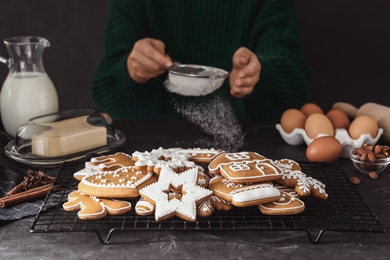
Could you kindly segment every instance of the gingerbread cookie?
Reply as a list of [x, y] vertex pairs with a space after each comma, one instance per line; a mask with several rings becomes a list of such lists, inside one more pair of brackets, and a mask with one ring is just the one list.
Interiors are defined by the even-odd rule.
[[312, 195], [316, 197], [321, 199], [326, 200], [328, 196], [325, 189], [325, 184], [315, 178], [309, 177], [304, 173], [300, 170], [300, 166], [295, 161], [289, 160], [284, 159], [284, 161], [289, 163], [281, 163], [281, 161], [277, 160], [274, 162], [281, 167], [283, 171], [283, 177], [275, 182], [293, 188], [301, 197]]
[[302, 169], [300, 165], [295, 161], [290, 159], [281, 159], [277, 160], [274, 160], [275, 164], [284, 169], [295, 171], [302, 171]]
[[95, 172], [100, 172], [100, 171], [99, 167], [95, 166], [89, 161], [87, 162], [85, 162], [85, 167], [82, 169], [74, 173], [73, 176], [75, 179], [81, 181], [82, 178], [90, 174], [97, 173]]
[[168, 150], [174, 151], [180, 154], [184, 154], [188, 155], [189, 159], [194, 162], [197, 163], [209, 164], [214, 158], [222, 152], [221, 150], [217, 150], [213, 148], [209, 149], [195, 148], [186, 149], [180, 148], [172, 148]]
[[278, 189], [280, 192], [284, 192], [296, 198], [300, 198], [300, 196], [294, 189], [287, 186], [278, 184], [279, 183], [274, 183], [274, 187]]
[[234, 207], [231, 202], [229, 202], [225, 200], [214, 195], [211, 196], [211, 197], [198, 205], [197, 210], [197, 214], [202, 217], [207, 217], [211, 215], [215, 210], [222, 211], [229, 211], [233, 209]]
[[[222, 163], [218, 165], [219, 173], [224, 177], [231, 182], [236, 183], [249, 183], [262, 182], [273, 181], [282, 178], [284, 172], [270, 160], [266, 159], [267, 160], [249, 160], [245, 161], [233, 162]], [[218, 170], [213, 170], [214, 174]]]
[[215, 174], [219, 175], [220, 171], [220, 165], [223, 165], [234, 162], [239, 162], [257, 160], [263, 160], [268, 159], [263, 156], [257, 153], [253, 152], [239, 152], [235, 153], [222, 153], [217, 156], [210, 162], [209, 166], [209, 170], [210, 174]]
[[259, 205], [258, 207], [260, 211], [264, 214], [271, 215], [289, 215], [298, 214], [304, 211], [305, 207], [305, 206], [304, 202], [286, 192], [281, 191], [281, 197], [276, 201]]
[[145, 216], [153, 214], [155, 209], [155, 206], [151, 203], [147, 201], [141, 197], [138, 202], [137, 202], [135, 207], [135, 211], [138, 215], [142, 215]]
[[114, 171], [110, 171], [93, 173], [82, 178], [78, 186], [79, 190], [87, 195], [94, 196], [101, 198], [134, 198], [139, 196], [139, 190], [145, 186], [157, 181], [157, 176], [152, 172], [137, 171], [134, 165], [120, 168]]
[[233, 209], [234, 207], [231, 202], [228, 201], [217, 196], [213, 195], [212, 195], [209, 200], [210, 200], [213, 207], [215, 209], [219, 211], [229, 211]]
[[137, 151], [132, 154], [133, 159], [136, 161], [135, 165], [137, 169], [144, 170], [153, 171], [157, 174], [160, 174], [161, 168], [166, 166], [170, 168], [176, 172], [182, 172], [197, 166], [194, 162], [189, 160], [190, 156], [187, 154], [178, 152], [173, 149], [165, 149], [161, 147], [159, 149], [154, 149], [150, 152], [139, 152]]
[[209, 217], [214, 212], [214, 208], [211, 202], [210, 198], [202, 202], [198, 205], [197, 206], [197, 215], [201, 217]]
[[[197, 185], [198, 171], [197, 167], [192, 168], [182, 173], [178, 174], [168, 167], [164, 166], [161, 170], [158, 181], [145, 187], [140, 190], [140, 195], [146, 200], [154, 204], [155, 204], [155, 221], [162, 221], [175, 215], [188, 221], [195, 221], [197, 214], [196, 206], [207, 199], [212, 195], [212, 191]], [[173, 191], [180, 194], [173, 196], [168, 195]]]
[[80, 180], [87, 175], [93, 173], [104, 171], [113, 171], [123, 167], [134, 166], [135, 162], [131, 157], [132, 156], [122, 152], [118, 152], [114, 154], [95, 157], [91, 158], [90, 161], [85, 163], [85, 168], [75, 173], [74, 172], [74, 177], [78, 180]]
[[65, 211], [78, 211], [78, 218], [85, 220], [93, 220], [100, 219], [106, 216], [107, 214], [112, 215], [120, 215], [125, 213], [131, 210], [131, 203], [126, 201], [121, 201], [109, 199], [102, 199], [92, 196], [88, 196], [77, 190], [75, 190], [68, 195], [68, 202], [63, 203], [63, 207]]
[[245, 184], [237, 183], [233, 183], [229, 181], [222, 176], [216, 176], [210, 180], [209, 187], [213, 192], [215, 196], [217, 196], [232, 203], [235, 206], [240, 207], [244, 207], [258, 205], [264, 203], [276, 201], [280, 198], [281, 194], [279, 190], [273, 187], [273, 185], [271, 182], [257, 183]]

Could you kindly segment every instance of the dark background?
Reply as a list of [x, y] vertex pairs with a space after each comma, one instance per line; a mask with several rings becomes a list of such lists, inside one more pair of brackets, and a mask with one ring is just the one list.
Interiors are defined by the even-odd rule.
[[[329, 0], [325, 1], [295, 0], [300, 26], [302, 47], [313, 74], [310, 101], [319, 104], [324, 110], [328, 110], [334, 102], [342, 101], [350, 103], [358, 107], [367, 102], [374, 102], [390, 106], [390, 79], [389, 74], [390, 36], [390, 1], [376, 0], [367, 1], [361, 0]], [[47, 38], [52, 46], [44, 51], [44, 64], [48, 74], [56, 86], [60, 101], [60, 109], [81, 108], [98, 108], [89, 95], [91, 80], [102, 54], [104, 30], [107, 18], [108, 0], [0, 0], [0, 39], [18, 35], [35, 35]], [[6, 77], [9, 69], [0, 63], [0, 86]], [[9, 57], [3, 44], [0, 44], [0, 56]]]

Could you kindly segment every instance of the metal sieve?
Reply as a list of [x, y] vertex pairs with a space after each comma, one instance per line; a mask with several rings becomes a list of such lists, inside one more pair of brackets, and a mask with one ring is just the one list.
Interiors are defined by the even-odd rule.
[[220, 87], [229, 74], [226, 70], [208, 66], [189, 64], [175, 64], [168, 69], [168, 79], [166, 82], [165, 86], [169, 92], [173, 92], [174, 93], [186, 96], [201, 96], [206, 95], [211, 93]]

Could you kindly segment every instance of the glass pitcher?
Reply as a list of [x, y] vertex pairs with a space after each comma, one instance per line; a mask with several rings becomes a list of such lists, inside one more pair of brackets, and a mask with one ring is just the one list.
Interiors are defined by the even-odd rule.
[[3, 40], [9, 55], [9, 60], [0, 56], [0, 61], [8, 66], [9, 72], [1, 90], [0, 103], [1, 119], [6, 132], [11, 136], [15, 137], [20, 126], [32, 117], [58, 112], [58, 98], [56, 90], [52, 82], [45, 71], [42, 59], [44, 49], [50, 46], [49, 42], [46, 38], [31, 36], [20, 36]]

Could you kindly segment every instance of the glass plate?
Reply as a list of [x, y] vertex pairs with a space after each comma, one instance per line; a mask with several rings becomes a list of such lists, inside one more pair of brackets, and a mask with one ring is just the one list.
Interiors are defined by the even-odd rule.
[[31, 154], [31, 152], [24, 153], [20, 153], [16, 151], [15, 146], [15, 140], [10, 141], [5, 148], [5, 152], [8, 157], [22, 163], [33, 166], [52, 167], [57, 166], [62, 163], [79, 159], [84, 157], [89, 154], [99, 154], [107, 152], [119, 147], [126, 141], [126, 137], [123, 133], [118, 130], [115, 130], [115, 136], [108, 136], [108, 141], [107, 145], [98, 147], [80, 152], [62, 156], [54, 157], [46, 157], [38, 156]]
[[[112, 127], [112, 120], [107, 114], [98, 112], [90, 109], [76, 109], [54, 113], [33, 118], [28, 121], [20, 127], [16, 138], [8, 143], [5, 148], [5, 152], [8, 157], [22, 163], [34, 166], [53, 167], [65, 162], [79, 159], [89, 154], [99, 154], [107, 152], [120, 146], [125, 142], [126, 138], [124, 134]], [[97, 131], [101, 133], [103, 132], [97, 129], [101, 127], [106, 129], [106, 144], [91, 148], [87, 148], [81, 151], [70, 152], [69, 154], [61, 154], [54, 149], [50, 149], [50, 145], [66, 144], [63, 140], [55, 141], [58, 139], [65, 138], [69, 133], [69, 136], [77, 135], [78, 131], [93, 131], [90, 133]], [[86, 147], [88, 147], [88, 141], [86, 141]], [[34, 143], [33, 139], [38, 141]], [[100, 140], [102, 141], [101, 135]]]

